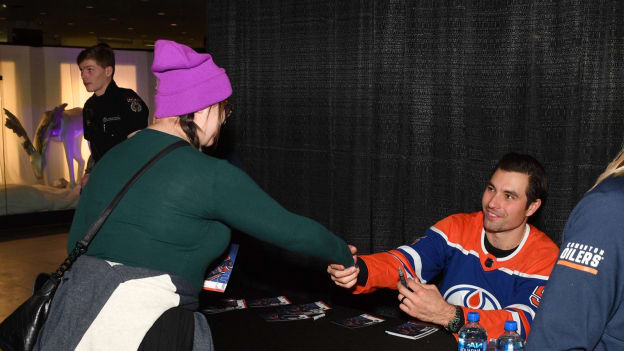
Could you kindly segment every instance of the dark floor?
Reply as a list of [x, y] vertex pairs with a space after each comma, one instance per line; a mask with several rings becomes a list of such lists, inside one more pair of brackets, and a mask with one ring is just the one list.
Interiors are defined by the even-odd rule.
[[32, 287], [35, 277], [42, 272], [53, 272], [62, 262], [66, 256], [65, 246], [68, 234], [66, 228], [58, 227], [53, 227], [44, 229], [20, 230], [13, 233], [3, 233], [4, 240], [0, 242], [0, 321], [4, 320], [9, 314], [32, 294]]

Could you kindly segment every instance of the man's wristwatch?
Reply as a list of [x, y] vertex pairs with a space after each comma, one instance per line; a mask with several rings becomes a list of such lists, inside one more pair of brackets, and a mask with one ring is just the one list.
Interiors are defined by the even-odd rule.
[[457, 333], [460, 329], [465, 323], [464, 314], [463, 309], [459, 306], [455, 306], [456, 310], [455, 316], [448, 324], [447, 329], [453, 333]]

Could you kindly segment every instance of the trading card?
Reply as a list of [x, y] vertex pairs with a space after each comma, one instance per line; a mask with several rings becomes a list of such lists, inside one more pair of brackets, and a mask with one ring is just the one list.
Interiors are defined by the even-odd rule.
[[237, 255], [239, 244], [232, 243], [228, 254], [220, 264], [209, 273], [205, 279], [203, 286], [203, 289], [223, 293], [226, 288], [232, 272]]
[[247, 303], [248, 307], [266, 307], [286, 305], [290, 305], [291, 301], [284, 296], [276, 296], [278, 297], [264, 298], [256, 299], [252, 300], [248, 300]]
[[201, 310], [203, 312], [208, 314], [212, 314], [217, 313], [233, 310], [239, 309], [243, 309], [247, 307], [246, 303], [244, 299], [222, 299], [217, 304], [213, 305]]
[[284, 314], [298, 315], [302, 314], [307, 315], [311, 315], [323, 313], [328, 310], [332, 308], [323, 301], [318, 301], [312, 303], [296, 305], [289, 305], [278, 307], [278, 311], [282, 312]]
[[312, 318], [308, 315], [300, 314], [299, 315], [295, 314], [288, 314], [278, 311], [271, 311], [273, 312], [269, 312], [261, 313], [262, 318], [269, 322], [284, 321], [289, 321], [309, 319]]
[[276, 321], [288, 321], [309, 319], [311, 318], [315, 320], [325, 316], [325, 311], [331, 309], [328, 305], [322, 301], [318, 301], [312, 303], [296, 305], [288, 305], [276, 307], [273, 311], [262, 313], [261, 316], [266, 320], [271, 322]]
[[414, 322], [408, 322], [392, 328], [390, 330], [386, 330], [386, 333], [397, 336], [412, 339], [418, 339], [426, 336], [436, 332], [439, 328], [430, 325], [422, 324]]
[[358, 328], [377, 324], [385, 320], [368, 314], [362, 314], [357, 316], [338, 321], [332, 322], [348, 328]]

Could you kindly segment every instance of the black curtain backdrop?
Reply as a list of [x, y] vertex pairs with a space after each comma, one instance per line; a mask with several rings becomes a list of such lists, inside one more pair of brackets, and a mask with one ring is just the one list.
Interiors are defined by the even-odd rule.
[[[509, 151], [531, 154], [543, 163], [549, 176], [550, 196], [533, 222], [560, 245], [563, 226], [572, 208], [622, 146], [624, 139], [624, 6], [622, 1], [438, 1], [380, 0], [376, 1], [270, 0], [212, 1], [207, 4], [206, 49], [218, 64], [226, 68], [232, 82], [235, 113], [226, 128], [249, 174], [273, 197], [291, 211], [316, 219], [364, 253], [390, 249], [420, 237], [425, 229], [451, 213], [479, 211], [482, 192], [497, 160]], [[309, 265], [311, 261], [281, 251], [276, 255]], [[253, 243], [254, 251], [260, 250], [261, 244]]]

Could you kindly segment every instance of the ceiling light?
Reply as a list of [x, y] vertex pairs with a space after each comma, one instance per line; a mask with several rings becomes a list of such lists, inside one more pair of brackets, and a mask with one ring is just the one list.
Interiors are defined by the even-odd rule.
[[131, 31], [135, 30], [134, 29], [133, 27], [128, 27], [127, 29]]
[[2, 8], [7, 8], [7, 7], [6, 3], [3, 3], [2, 6]]
[[175, 23], [171, 23], [170, 26], [175, 27], [178, 25]]
[[95, 32], [94, 31], [90, 31], [87, 33], [91, 34], [95, 34]]
[[158, 12], [157, 15], [162, 16], [166, 15], [165, 14], [165, 12]]
[[67, 25], [72, 26], [75, 24], [72, 22], [68, 22]]
[[92, 9], [95, 7], [91, 5], [87, 5], [86, 8], [88, 9]]

